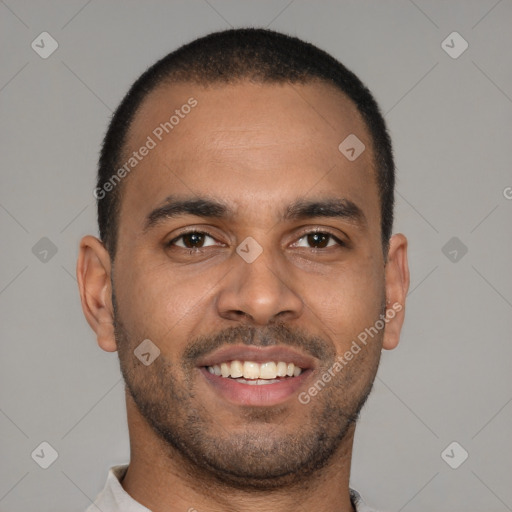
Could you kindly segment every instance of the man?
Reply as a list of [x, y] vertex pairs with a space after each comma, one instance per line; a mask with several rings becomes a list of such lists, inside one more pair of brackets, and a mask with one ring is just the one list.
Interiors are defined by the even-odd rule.
[[350, 464], [356, 419], [372, 388], [382, 349], [393, 349], [399, 341], [409, 280], [406, 237], [391, 233], [393, 218], [394, 163], [386, 126], [373, 97], [357, 77], [324, 51], [297, 39], [263, 29], [238, 29], [212, 34], [184, 46], [157, 62], [136, 81], [112, 118], [101, 153], [96, 194], [101, 241], [89, 235], [81, 240], [77, 272], [84, 313], [103, 351], [118, 351], [125, 386], [131, 453], [130, 464], [111, 467], [106, 486], [88, 511], [156, 512], [193, 511], [370, 511], [357, 492], [349, 488]]

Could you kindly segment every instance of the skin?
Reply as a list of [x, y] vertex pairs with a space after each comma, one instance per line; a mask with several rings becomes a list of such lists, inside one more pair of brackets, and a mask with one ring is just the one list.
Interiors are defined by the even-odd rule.
[[[132, 497], [155, 512], [174, 511], [295, 511], [300, 510], [353, 511], [349, 497], [350, 462], [357, 415], [371, 389], [383, 349], [393, 349], [398, 344], [409, 283], [406, 237], [394, 234], [386, 258], [382, 250], [379, 201], [369, 134], [355, 106], [338, 90], [319, 82], [297, 85], [254, 84], [244, 81], [205, 88], [195, 84], [163, 85], [149, 95], [135, 119], [126, 144], [130, 151], [140, 148], [154, 129], [192, 96], [199, 104], [145, 157], [122, 183], [122, 198], [115, 266], [100, 240], [88, 235], [81, 240], [77, 271], [83, 311], [103, 351], [118, 351], [126, 388], [126, 400], [131, 452], [130, 466], [121, 484]], [[301, 388], [280, 405], [252, 406], [229, 403], [207, 381], [196, 366], [193, 354], [230, 342], [251, 339], [254, 345], [273, 344], [290, 346], [311, 358], [314, 368]], [[172, 194], [182, 197], [208, 196], [230, 205], [237, 213], [232, 219], [215, 219], [186, 215], [164, 220], [145, 232], [145, 217]], [[307, 389], [331, 367], [336, 357], [344, 355], [360, 332], [376, 323], [385, 304], [403, 306], [386, 325], [306, 406], [298, 401], [298, 393]], [[321, 199], [334, 197], [351, 200], [363, 211], [366, 221], [320, 217], [283, 222], [281, 215], [286, 206], [298, 198]], [[214, 237], [203, 239], [204, 249], [193, 252], [182, 247], [190, 238], [177, 240], [172, 247], [164, 245], [178, 237], [184, 228], [207, 229]], [[352, 132], [365, 144], [366, 150], [352, 163], [339, 152], [338, 145]], [[146, 338], [160, 348], [160, 355], [149, 367], [142, 364], [132, 352]], [[247, 236], [253, 237], [264, 250], [254, 262], [248, 264], [235, 250]], [[341, 247], [331, 238], [322, 247], [306, 236], [316, 228], [346, 242]]]

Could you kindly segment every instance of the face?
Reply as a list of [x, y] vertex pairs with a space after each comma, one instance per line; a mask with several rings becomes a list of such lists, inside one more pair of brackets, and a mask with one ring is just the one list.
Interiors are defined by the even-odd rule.
[[[302, 477], [325, 465], [342, 444], [371, 389], [380, 358], [385, 329], [378, 330], [347, 362], [346, 354], [364, 330], [376, 325], [384, 312], [389, 285], [381, 242], [380, 207], [369, 134], [355, 106], [336, 90], [325, 84], [287, 85], [243, 83], [206, 88], [190, 84], [163, 86], [151, 94], [138, 112], [128, 138], [126, 159], [143, 145], [153, 146], [123, 181], [117, 251], [111, 277], [115, 299], [115, 340], [127, 389], [140, 414], [160, 439], [191, 463], [230, 483], [265, 487]], [[339, 143], [353, 133], [367, 148], [352, 162], [339, 150]], [[157, 346], [160, 355], [146, 366], [133, 353], [143, 340], [151, 340], [150, 360]], [[178, 110], [179, 121], [167, 132], [162, 126]]]

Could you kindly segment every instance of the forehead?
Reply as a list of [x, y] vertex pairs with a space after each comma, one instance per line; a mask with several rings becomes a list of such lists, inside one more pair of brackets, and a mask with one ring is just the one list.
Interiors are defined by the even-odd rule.
[[[252, 83], [246, 80], [231, 84], [213, 84], [202, 86], [192, 83], [176, 83], [160, 86], [150, 93], [138, 109], [130, 127], [126, 147], [132, 147], [151, 133], [159, 144], [172, 146], [174, 140], [186, 135], [191, 144], [173, 150], [194, 151], [194, 145], [203, 139], [213, 137], [213, 141], [230, 138], [233, 146], [250, 141], [256, 149], [264, 144], [268, 149], [286, 144], [303, 146], [309, 141], [310, 145], [322, 142], [321, 149], [337, 150], [340, 135], [345, 131], [354, 132], [367, 139], [368, 131], [355, 104], [340, 90], [324, 82], [319, 81], [297, 84]], [[166, 123], [168, 130], [170, 123], [173, 137], [164, 137], [170, 133], [161, 126]], [[189, 103], [197, 104], [190, 109]], [[315, 156], [320, 156], [320, 150]]]
[[[125, 159], [144, 146], [152, 146], [126, 179], [121, 207], [121, 218], [137, 216], [149, 211], [171, 194], [185, 194], [189, 196], [214, 196], [237, 206], [239, 210], [264, 212], [268, 216], [276, 204], [310, 194], [316, 195], [335, 192], [370, 209], [369, 216], [377, 213], [378, 200], [370, 136], [357, 108], [342, 92], [327, 84], [319, 82], [304, 84], [261, 84], [242, 82], [234, 84], [224, 84], [205, 86], [189, 83], [172, 84], [159, 87], [146, 98], [135, 116], [127, 139]], [[356, 160], [350, 161], [338, 147], [347, 137], [355, 136], [367, 147]]]

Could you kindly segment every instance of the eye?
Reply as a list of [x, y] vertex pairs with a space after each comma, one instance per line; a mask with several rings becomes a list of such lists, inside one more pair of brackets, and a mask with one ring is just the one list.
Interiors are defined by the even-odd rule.
[[[166, 246], [171, 247], [175, 246], [185, 249], [194, 250], [217, 245], [213, 236], [207, 232], [201, 231], [190, 231], [184, 233], [168, 242]], [[306, 233], [293, 244], [296, 247], [303, 247], [317, 249], [323, 249], [334, 246], [345, 246], [346, 244], [338, 238], [329, 232], [315, 231]], [[206, 245], [207, 239], [210, 239], [213, 243]]]
[[210, 234], [206, 232], [196, 231], [192, 231], [184, 233], [167, 243], [167, 246], [176, 246], [181, 247], [187, 249], [200, 249], [207, 246], [204, 240], [209, 239], [214, 241], [214, 238]]
[[[315, 249], [323, 249], [334, 245], [345, 246], [344, 242], [339, 239], [330, 233], [326, 232], [316, 231], [311, 232], [307, 233], [298, 240], [295, 244], [299, 244], [302, 242], [316, 246]], [[296, 245], [299, 247], [310, 247], [307, 245]]]

